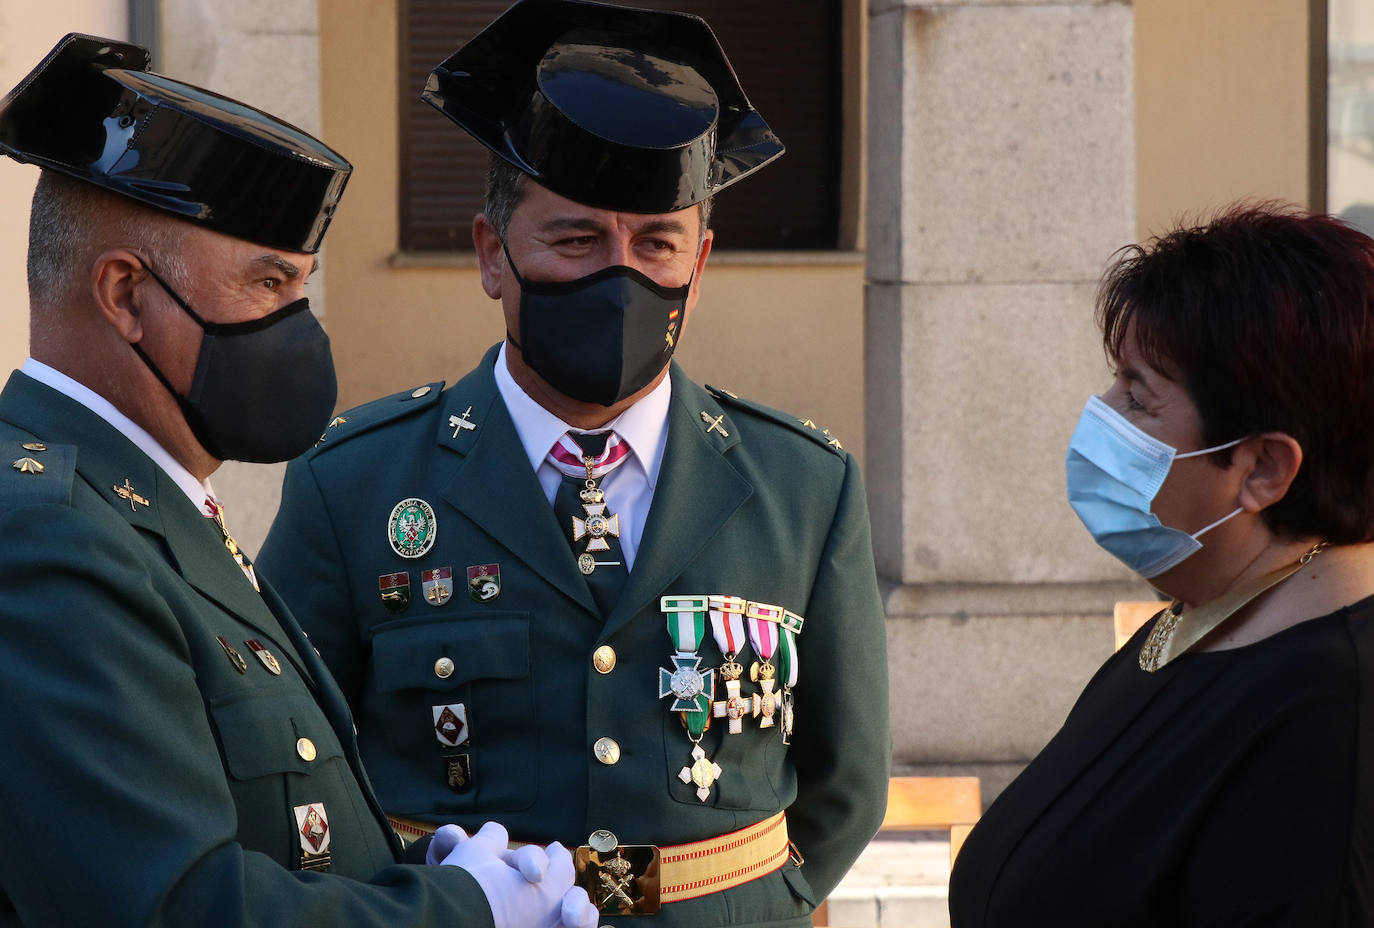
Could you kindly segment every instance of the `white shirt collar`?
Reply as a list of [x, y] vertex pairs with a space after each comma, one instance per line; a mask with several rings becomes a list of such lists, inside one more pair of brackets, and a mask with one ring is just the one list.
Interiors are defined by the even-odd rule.
[[[649, 487], [655, 488], [666, 444], [668, 412], [671, 398], [671, 377], [665, 376], [656, 388], [606, 425], [627, 442], [634, 453], [631, 458], [642, 471]], [[537, 471], [555, 442], [572, 427], [538, 404], [515, 382], [508, 369], [506, 359], [506, 346], [503, 342], [495, 362], [494, 375], [498, 389], [506, 405], [533, 470]]]
[[203, 513], [206, 496], [214, 496], [208, 480], [200, 482], [145, 430], [126, 416], [104, 397], [60, 371], [30, 357], [25, 360], [21, 369], [22, 373], [81, 404], [119, 431], [142, 451], [180, 487], [198, 511]]

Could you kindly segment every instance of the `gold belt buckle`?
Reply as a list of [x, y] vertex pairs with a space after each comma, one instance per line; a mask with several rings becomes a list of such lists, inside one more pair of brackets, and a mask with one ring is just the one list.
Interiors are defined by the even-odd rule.
[[576, 848], [574, 853], [575, 883], [583, 888], [600, 913], [618, 916], [656, 915], [661, 908], [659, 847], [650, 845], [620, 845], [613, 833], [603, 829], [592, 833], [587, 844]]

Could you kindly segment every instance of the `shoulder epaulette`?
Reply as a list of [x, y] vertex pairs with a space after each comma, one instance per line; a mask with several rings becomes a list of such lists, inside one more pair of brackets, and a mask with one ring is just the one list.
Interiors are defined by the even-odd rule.
[[438, 401], [444, 387], [444, 381], [437, 381], [393, 394], [361, 405], [340, 413], [331, 420], [312, 450], [307, 455], [322, 453], [357, 435], [363, 434], [385, 424], [415, 414], [432, 406]]
[[729, 391], [706, 384], [705, 388], [714, 398], [733, 409], [753, 413], [759, 417], [787, 427], [808, 437], [840, 456], [845, 454], [842, 443], [828, 429], [819, 426], [809, 418], [800, 418], [758, 403], [744, 399]]
[[40, 441], [24, 441], [13, 439], [0, 439], [0, 511], [21, 506], [52, 503], [70, 504], [74, 479], [77, 447], [69, 445], [50, 445]]

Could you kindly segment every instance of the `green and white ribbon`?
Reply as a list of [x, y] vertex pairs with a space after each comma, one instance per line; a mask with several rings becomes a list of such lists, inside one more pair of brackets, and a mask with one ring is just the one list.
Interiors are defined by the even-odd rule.
[[670, 711], [683, 711], [689, 734], [698, 740], [704, 732], [709, 719], [710, 705], [714, 697], [714, 669], [701, 669], [697, 652], [705, 631], [709, 596], [663, 596], [659, 607], [665, 614], [668, 633], [674, 645], [675, 653], [672, 657], [673, 669], [660, 668], [659, 698], [674, 696]]
[[668, 633], [678, 653], [696, 654], [705, 631], [706, 615], [709, 604], [709, 596], [662, 596], [660, 606], [666, 616]]
[[799, 673], [799, 661], [796, 638], [801, 632], [804, 622], [804, 618], [790, 611], [785, 611], [780, 626], [780, 638], [778, 652], [779, 676], [784, 687], [789, 688], [796, 685]]

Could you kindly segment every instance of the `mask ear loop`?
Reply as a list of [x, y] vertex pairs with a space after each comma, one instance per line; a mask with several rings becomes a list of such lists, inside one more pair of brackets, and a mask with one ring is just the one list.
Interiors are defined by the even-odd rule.
[[[144, 257], [137, 255], [139, 261], [152, 278], [159, 284], [166, 294], [204, 330], [207, 324], [189, 305], [182, 297], [161, 278]], [[188, 409], [186, 398], [180, 395], [165, 375], [138, 343], [131, 343], [130, 347], [134, 351], [174, 398], [185, 413]]]
[[[1175, 459], [1197, 457], [1210, 454], [1233, 447], [1246, 440], [1247, 436], [1220, 445], [1195, 451], [1175, 455]], [[1196, 540], [1202, 535], [1228, 521], [1243, 511], [1243, 507], [1238, 507], [1233, 511], [1189, 536]]]
[[1186, 453], [1175, 453], [1174, 458], [1178, 459], [1196, 457], [1210, 454], [1233, 447], [1246, 440], [1250, 436], [1245, 436], [1223, 444]]
[[138, 257], [144, 268], [181, 309], [185, 312], [204, 330], [207, 326], [206, 321], [172, 288], [161, 277], [143, 257]]
[[1196, 541], [1202, 535], [1228, 521], [1243, 511], [1243, 507], [1238, 507], [1233, 511], [1200, 530], [1194, 533], [1190, 536]]

